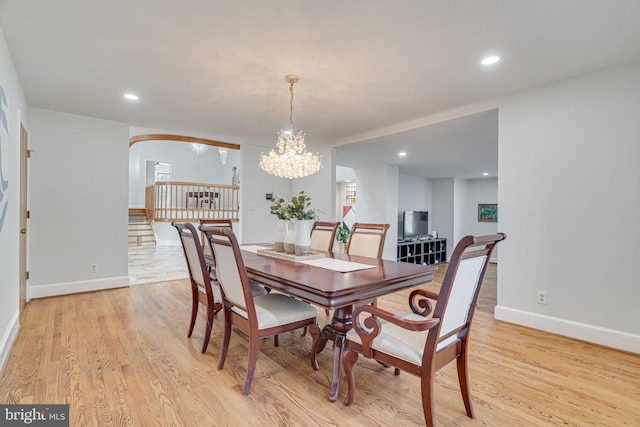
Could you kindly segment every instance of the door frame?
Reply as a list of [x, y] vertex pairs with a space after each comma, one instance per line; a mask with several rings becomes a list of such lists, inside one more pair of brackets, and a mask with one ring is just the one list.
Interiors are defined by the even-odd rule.
[[20, 230], [19, 243], [19, 312], [21, 315], [28, 300], [27, 293], [27, 282], [28, 278], [27, 265], [27, 244], [28, 246], [27, 221], [29, 216], [28, 211], [28, 160], [29, 156], [28, 143], [28, 134], [22, 122], [20, 122], [20, 188], [19, 225]]

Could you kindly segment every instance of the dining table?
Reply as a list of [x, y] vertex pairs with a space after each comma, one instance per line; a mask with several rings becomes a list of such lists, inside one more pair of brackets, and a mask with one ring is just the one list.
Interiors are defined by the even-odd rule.
[[243, 259], [249, 278], [268, 288], [284, 293], [329, 310], [334, 310], [330, 323], [322, 328], [321, 336], [311, 355], [313, 365], [317, 367], [314, 357], [324, 349], [328, 341], [333, 341], [334, 346], [332, 382], [328, 399], [333, 402], [337, 399], [341, 372], [346, 333], [352, 328], [352, 313], [355, 306], [392, 293], [432, 281], [437, 265], [423, 265], [373, 258], [355, 256], [334, 252], [322, 252], [322, 257], [309, 260], [299, 256], [296, 261], [260, 254], [266, 252], [255, 245], [241, 245]]

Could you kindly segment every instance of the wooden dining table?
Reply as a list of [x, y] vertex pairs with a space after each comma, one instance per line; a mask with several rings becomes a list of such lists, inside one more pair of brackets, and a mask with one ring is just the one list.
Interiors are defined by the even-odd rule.
[[242, 255], [249, 278], [267, 287], [303, 300], [334, 312], [331, 322], [322, 329], [320, 340], [311, 359], [315, 366], [315, 354], [321, 352], [329, 340], [334, 341], [334, 354], [332, 380], [329, 396], [330, 402], [337, 399], [342, 363], [342, 357], [346, 333], [352, 328], [352, 314], [355, 304], [432, 281], [436, 265], [421, 265], [328, 252], [324, 253], [325, 257], [367, 265], [374, 267], [347, 272], [341, 272], [313, 265], [261, 255], [244, 249]]

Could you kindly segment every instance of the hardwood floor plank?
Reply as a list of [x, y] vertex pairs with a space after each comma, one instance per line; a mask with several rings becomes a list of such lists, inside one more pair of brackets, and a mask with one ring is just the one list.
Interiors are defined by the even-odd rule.
[[[185, 279], [111, 290], [34, 300], [28, 304], [22, 316], [20, 332], [0, 378], [0, 403], [70, 403], [72, 425], [83, 426], [213, 425], [236, 426], [259, 425], [292, 426], [324, 426], [423, 425], [419, 379], [403, 372], [399, 377], [377, 363], [360, 358], [354, 367], [357, 389], [352, 407], [342, 405], [347, 386], [343, 374], [338, 402], [330, 403], [327, 398], [331, 377], [332, 353], [330, 344], [318, 357], [320, 371], [312, 371], [309, 361], [310, 335], [303, 337], [297, 332], [281, 335], [279, 347], [274, 347], [272, 339], [262, 340], [250, 396], [242, 396], [248, 354], [246, 336], [234, 331], [224, 370], [216, 370], [222, 339], [222, 315], [217, 315], [207, 353], [201, 355], [205, 317], [201, 310], [192, 338], [185, 338], [190, 314], [190, 289]], [[454, 364], [437, 373], [435, 388], [437, 423], [442, 426], [537, 426], [558, 425], [581, 426], [640, 426], [640, 356], [622, 352], [494, 320], [496, 268], [492, 264], [487, 273], [470, 342], [470, 376], [476, 419], [466, 417]], [[379, 299], [378, 306], [394, 311], [407, 311], [408, 290]], [[437, 291], [447, 265], [441, 265], [427, 288]], [[317, 310], [321, 326], [329, 321], [322, 309]]]

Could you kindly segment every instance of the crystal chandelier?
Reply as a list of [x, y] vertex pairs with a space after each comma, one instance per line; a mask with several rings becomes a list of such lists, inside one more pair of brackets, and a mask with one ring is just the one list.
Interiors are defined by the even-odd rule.
[[304, 141], [305, 134], [300, 130], [296, 135], [293, 131], [293, 87], [294, 83], [298, 82], [299, 78], [294, 75], [287, 75], [284, 79], [290, 83], [290, 130], [285, 131], [281, 130], [277, 133], [278, 141], [276, 145], [277, 152], [272, 149], [269, 154], [261, 153], [259, 165], [261, 169], [270, 174], [280, 177], [292, 179], [307, 176], [317, 172], [322, 168], [322, 159], [319, 153], [313, 154], [306, 150], [306, 145]]
[[190, 147], [191, 151], [197, 154], [201, 154], [207, 151], [208, 150], [208, 146], [206, 144], [194, 143], [190, 143]]

